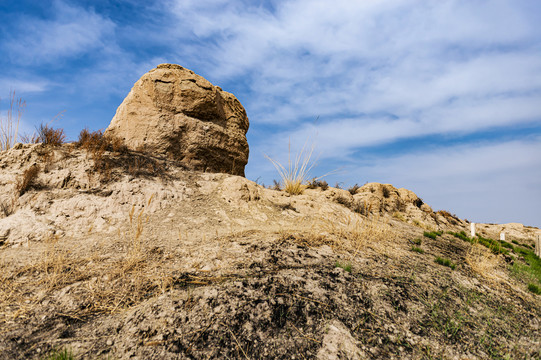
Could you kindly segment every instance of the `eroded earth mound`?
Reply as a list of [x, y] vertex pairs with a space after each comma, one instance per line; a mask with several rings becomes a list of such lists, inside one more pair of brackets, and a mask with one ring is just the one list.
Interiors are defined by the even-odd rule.
[[[43, 359], [51, 352], [67, 349], [78, 359], [525, 359], [538, 359], [541, 355], [541, 297], [528, 290], [528, 284], [536, 280], [519, 276], [521, 270], [534, 265], [529, 256], [538, 229], [509, 224], [508, 248], [488, 248], [472, 242], [461, 231], [469, 232], [469, 223], [445, 211], [434, 212], [413, 193], [390, 185], [371, 183], [353, 191], [315, 187], [297, 196], [266, 188], [239, 176], [191, 171], [180, 159], [162, 158], [137, 150], [94, 152], [71, 143], [56, 147], [22, 144], [0, 154], [0, 359]], [[479, 230], [484, 239], [496, 238], [503, 225], [482, 224]], [[35, 174], [27, 180], [31, 167]]]

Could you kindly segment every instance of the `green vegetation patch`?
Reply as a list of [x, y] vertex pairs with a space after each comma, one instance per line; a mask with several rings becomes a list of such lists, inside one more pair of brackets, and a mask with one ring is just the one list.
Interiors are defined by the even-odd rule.
[[412, 246], [411, 250], [418, 253], [423, 254], [424, 252], [424, 250], [422, 248], [414, 246]]
[[426, 231], [422, 234], [426, 237], [431, 238], [435, 240], [438, 237], [436, 236], [440, 236], [442, 233], [441, 231], [437, 231], [427, 232]]
[[337, 267], [341, 268], [347, 272], [351, 273], [352, 269], [352, 264], [348, 262], [344, 263], [339, 262], [337, 261], [335, 265], [335, 267]]
[[435, 258], [435, 262], [439, 264], [444, 266], [449, 267], [453, 270], [455, 270], [456, 266], [450, 259], [443, 258], [438, 256], [438, 257]]
[[71, 351], [67, 349], [62, 349], [64, 350], [53, 350], [43, 359], [48, 360], [75, 360], [75, 357]]

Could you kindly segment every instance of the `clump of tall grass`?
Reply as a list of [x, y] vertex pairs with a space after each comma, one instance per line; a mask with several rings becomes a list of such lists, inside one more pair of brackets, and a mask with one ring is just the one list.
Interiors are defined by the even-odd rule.
[[15, 91], [11, 91], [9, 99], [10, 99], [10, 105], [7, 112], [7, 116], [4, 118], [0, 116], [0, 151], [8, 150], [15, 144], [18, 138], [19, 123], [23, 113], [26, 106], [26, 102], [19, 98], [17, 99], [15, 95]]
[[279, 162], [271, 158], [265, 154], [265, 156], [274, 166], [277, 170], [280, 176], [280, 180], [283, 190], [292, 195], [298, 195], [303, 193], [307, 186], [307, 184], [311, 179], [308, 175], [315, 165], [315, 162], [310, 161], [314, 150], [313, 145], [308, 148], [306, 142], [300, 152], [296, 155], [294, 159], [291, 158], [291, 142], [289, 142], [288, 150], [288, 162], [287, 167], [283, 165]]

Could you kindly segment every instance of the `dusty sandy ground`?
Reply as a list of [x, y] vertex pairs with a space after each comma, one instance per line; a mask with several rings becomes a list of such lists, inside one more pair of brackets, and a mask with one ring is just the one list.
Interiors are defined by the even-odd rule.
[[[471, 261], [474, 247], [444, 231], [470, 231], [468, 222], [434, 212], [411, 192], [388, 185], [370, 184], [353, 195], [343, 189], [307, 189], [303, 195], [291, 196], [285, 192], [267, 189], [239, 176], [192, 172], [173, 162], [138, 153], [102, 153], [102, 167], [95, 167], [96, 158], [70, 144], [52, 150], [40, 145], [22, 145], [0, 155], [0, 358], [42, 358], [53, 349], [70, 349], [78, 359], [151, 359], [299, 359], [308, 358], [331, 359], [534, 359], [541, 358], [540, 297], [526, 290], [527, 281], [512, 275], [511, 264], [525, 260], [516, 254], [492, 256], [480, 250], [478, 260], [487, 265], [480, 270]], [[527, 248], [540, 230], [516, 224], [499, 225], [480, 224], [479, 233], [497, 239], [504, 226], [508, 238]], [[23, 194], [16, 189], [26, 169], [35, 164], [40, 166], [39, 174]], [[457, 265], [454, 271], [433, 261], [440, 256]], [[444, 230], [435, 240], [422, 235], [428, 231]], [[412, 245], [425, 252], [412, 251]]]

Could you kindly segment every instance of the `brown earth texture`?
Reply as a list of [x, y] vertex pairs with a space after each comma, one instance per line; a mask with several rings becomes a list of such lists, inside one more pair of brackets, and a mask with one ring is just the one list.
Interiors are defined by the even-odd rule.
[[[75, 359], [541, 359], [541, 296], [528, 289], [539, 285], [539, 260], [532, 252], [539, 229], [516, 224], [477, 224], [478, 240], [468, 239], [470, 224], [446, 211], [435, 212], [411, 191], [373, 182], [349, 191], [315, 183], [298, 196], [264, 187], [239, 176], [188, 171], [181, 163], [131, 150], [94, 149], [70, 144], [54, 147], [38, 144], [20, 144], [0, 154], [0, 359], [49, 359], [63, 351]], [[502, 230], [506, 232], [506, 242], [497, 241]]]

